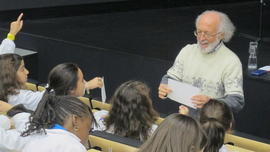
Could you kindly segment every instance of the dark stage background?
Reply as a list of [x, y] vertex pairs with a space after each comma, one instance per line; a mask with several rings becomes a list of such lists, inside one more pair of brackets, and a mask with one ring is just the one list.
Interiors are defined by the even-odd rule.
[[[249, 41], [258, 37], [259, 27], [260, 5], [259, 1], [237, 1], [237, 3], [229, 0], [225, 1], [204, 0], [182, 1], [173, 0], [167, 1], [162, 0], [156, 1], [151, 0], [146, 2], [137, 0], [116, 1], [53, 1], [46, 3], [42, 2], [26, 1], [13, 4], [9, 4], [13, 1], [0, 1], [0, 24], [1, 38], [5, 37], [11, 18], [13, 21], [20, 12], [24, 12], [24, 26], [22, 31], [17, 37], [16, 43], [18, 47], [33, 50], [38, 52], [38, 65], [37, 74], [31, 76], [41, 82], [46, 82], [48, 72], [54, 65], [64, 62], [73, 62], [78, 63], [85, 73], [85, 78], [88, 79], [98, 76], [104, 76], [106, 86], [107, 96], [110, 97], [114, 91], [116, 87], [125, 81], [132, 79], [140, 80], [146, 82], [152, 90], [152, 96], [155, 108], [163, 115], [178, 111], [178, 104], [172, 101], [164, 100], [160, 100], [157, 96], [157, 90], [161, 78], [172, 64], [180, 49], [186, 44], [195, 42], [195, 37], [193, 36], [194, 26], [194, 20], [198, 14], [207, 9], [215, 9], [227, 13], [235, 24], [237, 28], [237, 31], [231, 42], [227, 44], [239, 57], [242, 63], [245, 72], [248, 58], [248, 47]], [[269, 94], [270, 86], [270, 82], [252, 79], [245, 74], [244, 77], [244, 87], [246, 104], [243, 110], [236, 115], [236, 130], [260, 137], [270, 139], [270, 122], [268, 117], [270, 114], [270, 98]], [[268, 37], [270, 37], [270, 12], [269, 1], [265, 1], [263, 16], [263, 41], [260, 45], [258, 55], [258, 66], [269, 65], [270, 60], [270, 43]], [[94, 97], [99, 98], [99, 90], [95, 90]], [[29, 69], [36, 67], [33, 65], [28, 65]]]

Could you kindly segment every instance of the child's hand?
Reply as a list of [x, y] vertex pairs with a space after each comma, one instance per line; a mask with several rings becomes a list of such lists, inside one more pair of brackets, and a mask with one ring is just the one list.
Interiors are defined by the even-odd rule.
[[103, 79], [100, 77], [96, 77], [91, 80], [87, 81], [85, 85], [86, 85], [86, 89], [90, 89], [101, 88], [103, 85]]
[[189, 110], [186, 106], [182, 105], [180, 106], [179, 107], [179, 113], [184, 115], [188, 115], [189, 111]]
[[22, 29], [23, 23], [22, 16], [23, 18], [23, 13], [21, 13], [18, 17], [16, 21], [11, 22], [10, 26], [10, 30], [9, 33], [15, 36], [16, 36], [17, 33]]

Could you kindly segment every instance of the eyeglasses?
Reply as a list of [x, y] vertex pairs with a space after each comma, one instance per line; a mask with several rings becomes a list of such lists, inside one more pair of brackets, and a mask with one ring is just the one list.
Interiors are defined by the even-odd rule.
[[210, 34], [206, 32], [198, 31], [197, 32], [195, 29], [194, 34], [196, 37], [201, 37], [202, 35], [206, 38], [210, 38], [214, 37], [219, 34], [222, 32], [219, 32], [214, 34]]

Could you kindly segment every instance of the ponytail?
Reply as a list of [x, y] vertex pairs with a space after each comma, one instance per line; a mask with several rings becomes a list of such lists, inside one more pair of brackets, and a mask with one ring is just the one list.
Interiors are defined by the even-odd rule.
[[208, 137], [208, 141], [209, 141], [204, 149], [204, 152], [219, 152], [219, 150], [222, 146], [224, 142], [225, 132], [225, 130], [223, 126], [217, 119], [213, 118], [208, 118], [205, 120], [201, 120], [201, 123], [202, 127], [205, 131]]
[[222, 146], [224, 142], [224, 139], [226, 131], [230, 130], [233, 123], [233, 115], [231, 110], [226, 103], [214, 99], [210, 99], [203, 107], [201, 110], [200, 115], [200, 122], [203, 128], [207, 134], [209, 138], [209, 142], [207, 146], [205, 147], [204, 152], [218, 152], [219, 150]]
[[39, 103], [37, 108], [33, 114], [31, 114], [30, 119], [29, 125], [27, 130], [21, 134], [23, 135], [21, 136], [27, 136], [36, 131], [38, 133], [45, 131], [45, 128], [49, 128], [53, 125], [55, 117], [54, 105], [55, 97], [45, 93], [43, 97]]

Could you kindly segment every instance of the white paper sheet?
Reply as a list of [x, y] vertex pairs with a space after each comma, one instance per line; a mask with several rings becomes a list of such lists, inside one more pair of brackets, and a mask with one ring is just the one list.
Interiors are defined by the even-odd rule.
[[172, 91], [172, 92], [168, 94], [168, 98], [169, 98], [177, 102], [185, 105], [192, 108], [196, 109], [196, 108], [192, 102], [191, 97], [200, 93], [200, 89], [189, 84], [188, 84], [171, 79], [168, 79], [168, 86]]
[[102, 102], [105, 103], [106, 101], [106, 92], [105, 88], [104, 77], [102, 77], [103, 86], [102, 86], [101, 90], [101, 94]]

